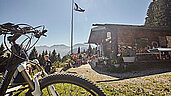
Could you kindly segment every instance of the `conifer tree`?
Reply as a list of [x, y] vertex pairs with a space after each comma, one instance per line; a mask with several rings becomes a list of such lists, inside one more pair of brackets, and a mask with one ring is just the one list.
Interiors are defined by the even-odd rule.
[[35, 47], [34, 47], [31, 52], [29, 56], [29, 59], [32, 60], [37, 58], [38, 57], [38, 53]]
[[78, 48], [78, 54], [82, 53], [81, 52], [81, 48], [79, 46]]
[[61, 62], [61, 60], [60, 53], [58, 53], [57, 57], [57, 61]]
[[3, 42], [0, 47], [0, 72], [4, 72], [6, 70], [4, 70], [6, 65], [7, 64], [3, 61], [7, 59], [6, 57], [2, 56], [5, 52], [4, 49], [5, 49], [3, 45]]
[[90, 44], [87, 51], [91, 53], [92, 53], [92, 48]]
[[46, 49], [45, 54], [46, 55], [48, 55], [48, 51]]
[[40, 65], [44, 65], [45, 64], [44, 55], [45, 57], [45, 52], [43, 51], [41, 55], [40, 62], [39, 60], [40, 64]]
[[49, 57], [51, 57], [51, 51], [49, 51]]
[[86, 50], [84, 48], [83, 53], [86, 53]]
[[57, 55], [55, 49], [52, 51], [51, 57], [49, 58], [51, 58], [51, 62], [54, 63], [56, 60], [57, 62]]
[[41, 54], [39, 54], [38, 59], [39, 63], [42, 57]]
[[3, 45], [3, 42], [0, 47], [0, 56], [4, 54], [5, 51], [3, 50], [5, 49]]

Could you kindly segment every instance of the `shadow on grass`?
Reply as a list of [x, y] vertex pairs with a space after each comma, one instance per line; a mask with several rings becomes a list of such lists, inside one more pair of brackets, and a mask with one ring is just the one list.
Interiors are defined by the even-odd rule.
[[82, 65], [74, 64], [76, 65], [72, 65], [72, 67], [71, 66], [63, 67], [60, 71], [60, 72], [64, 71], [65, 72], [71, 68], [78, 68], [79, 67], [83, 65], [86, 65], [84, 64], [80, 64]]
[[[97, 67], [93, 68], [90, 63], [91, 68], [97, 72], [97, 73], [106, 75], [118, 78], [120, 79], [108, 80], [96, 81], [97, 83], [104, 82], [110, 82], [123, 80], [133, 78], [148, 76], [153, 75], [160, 74], [164, 73], [171, 72], [171, 63], [169, 64], [168, 62], [167, 66], [163, 64], [163, 65], [160, 64], [152, 65], [153, 66], [149, 65], [144, 65], [146, 66], [152, 66], [149, 68], [145, 67], [140, 65], [140, 68], [134, 68], [131, 70], [124, 71], [118, 72], [111, 72], [113, 73], [109, 72], [111, 73], [108, 72], [99, 70]], [[104, 70], [104, 67], [103, 68]]]

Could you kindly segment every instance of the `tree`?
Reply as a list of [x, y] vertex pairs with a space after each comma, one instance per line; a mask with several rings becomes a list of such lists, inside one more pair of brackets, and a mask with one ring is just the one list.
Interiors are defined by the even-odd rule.
[[171, 16], [169, 12], [171, 12], [171, 7], [170, 0], [153, 0], [153, 2], [151, 2], [148, 8], [147, 15], [145, 22], [145, 26], [154, 27], [171, 27], [171, 21], [170, 23], [171, 19]]
[[58, 53], [57, 57], [57, 61], [61, 62], [61, 60], [60, 53]]
[[86, 53], [86, 50], [84, 48], [83, 53]]
[[44, 58], [45, 53], [43, 49], [42, 55]]
[[90, 53], [92, 53], [92, 48], [90, 44], [89, 43], [88, 51], [87, 49], [88, 53], [92, 54]]
[[78, 54], [80, 54], [80, 50], [81, 51], [79, 46], [78, 49]]
[[63, 56], [63, 57], [61, 61], [64, 62], [67, 60], [67, 55]]
[[51, 57], [50, 58], [52, 63], [55, 63], [53, 62], [57, 61], [57, 55], [55, 49], [52, 51]]
[[41, 54], [39, 54], [38, 59], [39, 63], [42, 57]]
[[39, 63], [40, 61], [40, 65], [44, 65], [45, 63], [44, 57], [45, 53], [44, 50], [41, 55], [40, 59]]
[[46, 49], [45, 54], [46, 55], [48, 55], [48, 51]]
[[4, 54], [5, 51], [3, 50], [5, 49], [3, 45], [3, 42], [0, 47], [0, 56]]
[[51, 51], [49, 51], [49, 57], [51, 57]]
[[32, 60], [37, 58], [38, 57], [38, 53], [35, 47], [34, 47], [31, 52], [29, 56], [29, 59]]
[[3, 72], [5, 72], [5, 67], [7, 63], [9, 56], [8, 55], [10, 54], [7, 54], [7, 57], [2, 55], [6, 52], [5, 51], [4, 49], [5, 49], [3, 45], [3, 42], [0, 47], [0, 70], [1, 74]]

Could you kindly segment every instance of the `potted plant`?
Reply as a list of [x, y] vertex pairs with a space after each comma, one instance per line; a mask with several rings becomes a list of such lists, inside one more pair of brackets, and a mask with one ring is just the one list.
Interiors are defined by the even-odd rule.
[[128, 52], [129, 51], [122, 52], [122, 57], [124, 62], [134, 62], [135, 60], [135, 51], [131, 50]]

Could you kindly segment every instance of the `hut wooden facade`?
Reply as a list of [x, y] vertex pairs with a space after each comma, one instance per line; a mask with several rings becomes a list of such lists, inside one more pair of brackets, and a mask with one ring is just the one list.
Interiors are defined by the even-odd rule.
[[[103, 51], [105, 56], [109, 57], [111, 53], [114, 53], [116, 57], [119, 54], [125, 55], [124, 54], [130, 55], [137, 54], [146, 54], [148, 49], [157, 48], [157, 47], [166, 48], [171, 48], [171, 30], [170, 28], [160, 27], [162, 28], [153, 27], [149, 27], [133, 25], [128, 25], [110, 24], [93, 24], [95, 27], [91, 29], [91, 31], [88, 42], [89, 43], [98, 44], [96, 45], [102, 44], [103, 46]], [[140, 57], [139, 61], [141, 59]]]

